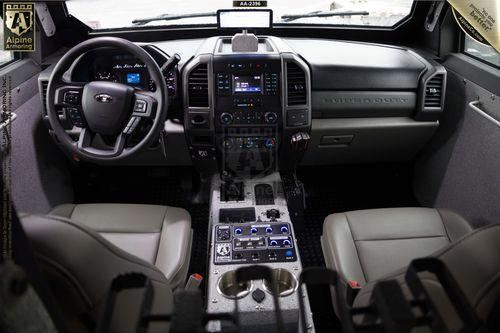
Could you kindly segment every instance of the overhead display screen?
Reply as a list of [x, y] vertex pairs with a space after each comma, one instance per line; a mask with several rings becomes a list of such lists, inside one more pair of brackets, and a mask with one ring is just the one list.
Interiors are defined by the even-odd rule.
[[262, 75], [245, 75], [239, 76], [233, 75], [233, 93], [262, 93]]
[[272, 11], [265, 9], [238, 9], [234, 10], [218, 10], [217, 15], [218, 27], [221, 29], [233, 28], [240, 29], [245, 29], [268, 28], [272, 27]]

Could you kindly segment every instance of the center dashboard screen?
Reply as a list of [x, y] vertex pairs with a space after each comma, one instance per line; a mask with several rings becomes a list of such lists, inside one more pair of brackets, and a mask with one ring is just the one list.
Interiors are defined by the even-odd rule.
[[257, 75], [233, 75], [233, 93], [262, 93], [262, 80], [263, 76], [261, 74]]

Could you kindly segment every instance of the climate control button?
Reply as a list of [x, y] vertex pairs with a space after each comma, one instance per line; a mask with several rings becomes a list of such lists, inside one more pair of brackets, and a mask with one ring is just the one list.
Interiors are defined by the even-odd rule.
[[276, 113], [274, 112], [266, 112], [264, 116], [265, 123], [272, 124], [276, 122], [278, 117]]

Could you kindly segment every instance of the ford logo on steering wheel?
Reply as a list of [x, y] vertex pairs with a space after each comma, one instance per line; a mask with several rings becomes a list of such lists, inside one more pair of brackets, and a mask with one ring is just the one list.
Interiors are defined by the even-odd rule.
[[113, 101], [113, 97], [107, 94], [98, 94], [93, 97], [99, 102], [102, 103], [111, 103]]

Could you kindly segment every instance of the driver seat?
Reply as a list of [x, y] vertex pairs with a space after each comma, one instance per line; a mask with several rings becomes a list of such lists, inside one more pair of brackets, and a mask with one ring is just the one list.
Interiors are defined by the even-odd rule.
[[[154, 298], [153, 313], [169, 313], [172, 309], [172, 291], [184, 285], [186, 279], [189, 263], [192, 238], [191, 221], [189, 213], [183, 209], [173, 207], [150, 205], [118, 204], [64, 204], [53, 209], [47, 216], [21, 214], [21, 223], [29, 240], [31, 241], [36, 257], [45, 273], [68, 324], [73, 332], [86, 332], [92, 330], [99, 317], [112, 281], [117, 275], [132, 272], [142, 273], [151, 279], [154, 290]], [[127, 290], [120, 293], [113, 316], [114, 320], [112, 326], [114, 332], [134, 331], [142, 298], [142, 290]]]

